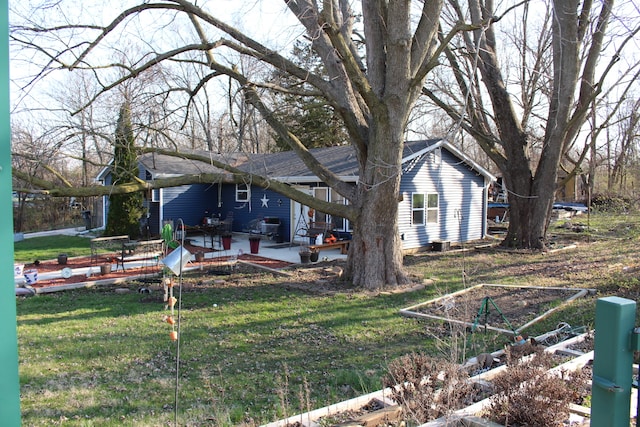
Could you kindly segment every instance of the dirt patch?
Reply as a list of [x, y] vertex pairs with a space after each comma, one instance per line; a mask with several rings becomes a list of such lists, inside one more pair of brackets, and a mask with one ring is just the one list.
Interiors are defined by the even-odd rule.
[[566, 300], [578, 293], [578, 289], [570, 289], [566, 290], [545, 288], [507, 287], [485, 285], [474, 287], [464, 292], [443, 297], [432, 303], [420, 305], [410, 309], [410, 311], [435, 317], [469, 323], [478, 328], [489, 326], [506, 330], [512, 330], [517, 329], [549, 310], [562, 304]]

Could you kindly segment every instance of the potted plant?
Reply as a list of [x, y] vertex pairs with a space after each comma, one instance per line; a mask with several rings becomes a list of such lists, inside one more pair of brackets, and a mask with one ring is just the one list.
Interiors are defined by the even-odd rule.
[[312, 253], [309, 247], [304, 246], [302, 247], [301, 247], [299, 251], [300, 259], [301, 263], [305, 264], [310, 262], [311, 254]]
[[112, 264], [110, 262], [100, 265], [100, 269], [101, 275], [105, 275], [110, 273], [112, 269]]
[[250, 249], [250, 253], [253, 254], [257, 254], [259, 251], [260, 236], [256, 235], [250, 235], [249, 239]]
[[112, 265], [115, 261], [115, 258], [111, 257], [107, 257], [103, 260], [105, 261], [99, 265], [101, 275], [105, 275], [111, 273], [112, 269]]

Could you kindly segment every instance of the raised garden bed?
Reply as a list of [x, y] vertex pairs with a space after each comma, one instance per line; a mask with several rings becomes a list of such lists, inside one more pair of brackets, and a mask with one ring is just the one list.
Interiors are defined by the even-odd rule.
[[518, 286], [491, 284], [481, 284], [465, 289], [400, 310], [400, 315], [428, 320], [437, 320], [464, 325], [473, 329], [478, 328], [488, 329], [508, 334], [519, 333], [533, 324], [545, 318], [555, 311], [576, 299], [586, 295], [592, 291], [588, 289], [574, 288]]
[[[55, 260], [39, 261], [24, 268], [36, 269], [40, 276], [37, 282], [30, 287], [33, 292], [26, 292], [22, 295], [31, 295], [39, 293], [46, 293], [99, 285], [108, 285], [139, 280], [155, 280], [159, 282], [162, 271], [161, 263], [152, 262], [136, 267], [127, 266], [126, 270], [112, 268], [107, 271], [102, 272], [100, 266], [107, 265], [113, 267], [112, 259], [104, 257], [98, 259], [98, 263], [89, 256], [68, 258], [67, 263], [62, 266]], [[233, 266], [234, 273], [261, 271], [265, 270], [282, 274], [288, 274], [283, 269], [293, 264], [286, 262], [249, 254], [244, 254], [237, 256], [213, 257], [207, 254], [214, 250], [186, 245], [184, 246], [193, 253], [199, 252], [203, 254], [203, 261], [192, 261], [185, 271], [223, 269], [230, 272], [229, 266]], [[62, 267], [67, 268], [70, 274], [65, 277], [62, 271]], [[23, 280], [18, 279], [15, 286], [22, 286]]]
[[[405, 425], [402, 416], [399, 404], [392, 399], [392, 388], [387, 388], [348, 400], [267, 424], [261, 427], [288, 427], [353, 426], [376, 426], [380, 425], [391, 426]], [[588, 350], [593, 338], [592, 332], [584, 333], [544, 349], [544, 352], [561, 355], [566, 361], [551, 370], [556, 372], [576, 370], [593, 360], [593, 350], [570, 358], [567, 354], [577, 355], [581, 349]], [[419, 427], [468, 426], [499, 426], [498, 424], [482, 419], [481, 415], [490, 402], [488, 397], [471, 405], [455, 411], [446, 417], [427, 422]], [[507, 366], [502, 365], [493, 369], [487, 370], [468, 378], [471, 382], [482, 385], [490, 382], [496, 375], [505, 370]], [[571, 408], [571, 425], [576, 426], [585, 421], [588, 409], [574, 404]], [[473, 370], [477, 360], [475, 357], [460, 367], [467, 370]], [[540, 342], [546, 341], [547, 335], [560, 333], [558, 330], [536, 337]], [[500, 357], [504, 350], [500, 350], [491, 354], [496, 357]], [[376, 409], [372, 402], [378, 402], [381, 407]]]

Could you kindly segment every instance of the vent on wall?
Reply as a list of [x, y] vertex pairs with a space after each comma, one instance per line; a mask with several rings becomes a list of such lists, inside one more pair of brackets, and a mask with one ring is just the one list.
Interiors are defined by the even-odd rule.
[[435, 148], [432, 152], [427, 153], [427, 162], [431, 164], [439, 165], [441, 162], [441, 156], [442, 156], [441, 152], [441, 148], [437, 147], [439, 148]]

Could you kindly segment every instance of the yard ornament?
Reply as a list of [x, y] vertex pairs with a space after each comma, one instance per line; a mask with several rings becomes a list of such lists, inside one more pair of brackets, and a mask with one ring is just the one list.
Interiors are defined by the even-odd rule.
[[[178, 230], [181, 230], [180, 237], [180, 244], [174, 241], [167, 241], [170, 237], [170, 225], [166, 224], [163, 230], [163, 237], [167, 242], [169, 247], [172, 247], [171, 242], [177, 245], [161, 262], [178, 278], [178, 296], [174, 296], [174, 287], [170, 278], [168, 281], [168, 295], [166, 308], [170, 309], [170, 315], [163, 318], [172, 327], [169, 335], [170, 339], [176, 343], [175, 393], [174, 400], [174, 425], [177, 426], [179, 385], [180, 347], [181, 312], [182, 276], [185, 267], [191, 258], [191, 254], [184, 246], [185, 228], [182, 219], [178, 219]], [[165, 284], [167, 282], [165, 277]]]

